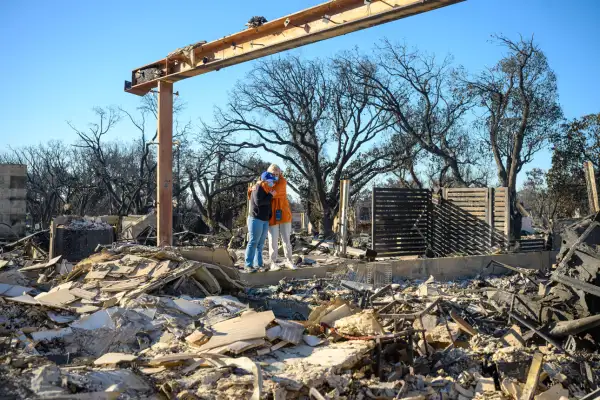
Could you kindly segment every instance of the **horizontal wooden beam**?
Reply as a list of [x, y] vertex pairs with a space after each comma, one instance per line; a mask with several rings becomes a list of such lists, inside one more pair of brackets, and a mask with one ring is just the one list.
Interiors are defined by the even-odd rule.
[[131, 81], [125, 81], [125, 91], [139, 95], [144, 95], [157, 86], [160, 80], [174, 82], [251, 60], [367, 28], [460, 2], [465, 0], [333, 0], [266, 23], [259, 27], [251, 28], [209, 43], [200, 42], [177, 50], [165, 58], [132, 71]]

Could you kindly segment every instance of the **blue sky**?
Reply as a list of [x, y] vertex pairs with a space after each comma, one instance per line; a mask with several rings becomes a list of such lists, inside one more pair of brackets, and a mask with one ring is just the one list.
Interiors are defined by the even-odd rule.
[[[200, 0], [172, 3], [147, 0], [140, 2], [108, 0], [98, 1], [57, 0], [53, 1], [3, 0], [0, 4], [0, 51], [3, 55], [0, 67], [4, 90], [0, 100], [0, 152], [9, 146], [30, 145], [56, 138], [71, 144], [76, 138], [65, 121], [83, 127], [94, 118], [90, 109], [95, 106], [119, 105], [133, 110], [140, 98], [123, 92], [123, 82], [134, 68], [161, 58], [176, 48], [201, 40], [212, 40], [240, 30], [251, 16], [263, 15], [269, 20], [318, 4], [318, 0], [279, 0], [211, 2]], [[560, 98], [566, 117], [570, 118], [600, 111], [600, 23], [600, 1], [578, 0], [571, 5], [563, 0], [468, 0], [459, 4], [305, 47], [295, 51], [306, 57], [328, 56], [338, 51], [356, 46], [366, 50], [383, 37], [406, 42], [421, 49], [441, 55], [452, 54], [456, 61], [474, 72], [495, 62], [501, 55], [501, 48], [489, 42], [491, 33], [500, 33], [513, 37], [534, 34], [558, 77]], [[182, 119], [210, 118], [214, 105], [223, 104], [231, 87], [252, 66], [251, 62], [178, 83], [176, 88], [188, 105]], [[123, 124], [109, 136], [114, 139], [132, 137], [137, 133]], [[550, 168], [549, 152], [541, 152], [532, 166]]]

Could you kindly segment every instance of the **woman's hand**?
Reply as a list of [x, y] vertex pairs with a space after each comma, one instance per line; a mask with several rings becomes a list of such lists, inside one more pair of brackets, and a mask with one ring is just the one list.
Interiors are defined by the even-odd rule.
[[277, 194], [276, 190], [271, 190], [270, 193], [273, 197], [274, 196]]

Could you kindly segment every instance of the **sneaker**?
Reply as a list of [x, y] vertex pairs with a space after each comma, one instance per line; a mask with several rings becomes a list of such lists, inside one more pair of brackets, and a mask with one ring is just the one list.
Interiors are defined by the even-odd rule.
[[257, 272], [257, 269], [253, 267], [247, 266], [244, 267], [244, 272], [249, 273], [253, 273]]
[[270, 271], [277, 271], [281, 270], [281, 266], [274, 263], [272, 263], [270, 267]]
[[294, 263], [288, 260], [285, 262], [285, 266], [289, 269], [293, 270], [297, 270], [298, 268]]

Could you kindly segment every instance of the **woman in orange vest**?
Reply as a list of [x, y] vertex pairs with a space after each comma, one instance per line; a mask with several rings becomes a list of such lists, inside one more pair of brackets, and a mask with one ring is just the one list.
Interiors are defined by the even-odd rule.
[[272, 214], [269, 223], [268, 237], [269, 241], [269, 254], [271, 262], [270, 270], [278, 270], [282, 268], [277, 264], [278, 248], [278, 241], [280, 237], [283, 244], [284, 254], [286, 259], [284, 263], [287, 268], [293, 269], [297, 269], [293, 261], [292, 252], [292, 247], [290, 238], [292, 227], [292, 215], [286, 192], [287, 186], [287, 182], [283, 176], [281, 169], [275, 164], [271, 164], [267, 170], [274, 178], [275, 182], [273, 189], [275, 192], [271, 203], [272, 209]]

